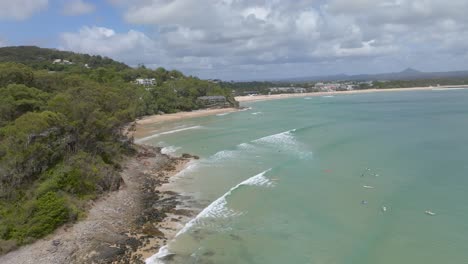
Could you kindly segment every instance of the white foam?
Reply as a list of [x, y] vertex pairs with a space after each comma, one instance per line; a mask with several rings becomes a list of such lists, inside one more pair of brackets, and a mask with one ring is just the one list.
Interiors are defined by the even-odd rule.
[[242, 154], [242, 151], [250, 151], [255, 149], [255, 146], [249, 143], [242, 143], [238, 145], [233, 149], [228, 149], [222, 150], [212, 155], [203, 161], [203, 162], [211, 165], [212, 163], [216, 163], [227, 160], [231, 159]]
[[241, 109], [238, 111], [240, 112], [252, 110], [252, 107], [249, 107]]
[[239, 185], [259, 186], [269, 187], [273, 187], [274, 186], [274, 182], [273, 182], [265, 176], [265, 174], [272, 170], [270, 169], [268, 170], [263, 172], [255, 176], [248, 179]]
[[254, 112], [256, 113], [252, 113], [252, 115], [259, 115], [264, 113], [261, 112]]
[[242, 143], [240, 144], [236, 147], [242, 150], [251, 150], [255, 148], [255, 146], [249, 143]]
[[272, 135], [271, 135], [257, 139], [251, 142], [268, 142], [280, 140], [289, 139], [293, 137], [291, 133], [292, 132], [296, 131], [296, 129], [292, 129], [287, 131]]
[[241, 215], [242, 213], [232, 210], [227, 207], [227, 202], [226, 198], [231, 195], [233, 191], [244, 185], [247, 186], [259, 186], [272, 187], [274, 183], [264, 176], [272, 169], [269, 169], [244, 181], [237, 185], [232, 188], [222, 196], [216, 200], [207, 207], [201, 212], [193, 219], [185, 225], [183, 229], [179, 231], [176, 235], [176, 237], [186, 232], [193, 226], [200, 223], [203, 219], [210, 218], [227, 218]]
[[231, 114], [230, 112], [226, 113], [222, 113], [215, 115], [218, 116], [225, 116]]
[[188, 130], [199, 129], [203, 127], [201, 126], [191, 126], [193, 127], [189, 127], [177, 129], [173, 130], [160, 133], [160, 135], [164, 135], [176, 133]]
[[323, 96], [323, 98], [334, 98], [336, 96], [331, 95], [329, 96]]
[[168, 155], [169, 154], [173, 154], [178, 151], [178, 150], [182, 148], [180, 147], [172, 146], [169, 146], [165, 147], [161, 149], [161, 153], [164, 154]]
[[298, 155], [302, 159], [308, 159], [312, 156], [312, 152], [305, 150], [300, 143], [296, 139], [293, 133], [297, 131], [297, 129], [294, 129], [280, 133], [253, 140], [252, 143], [268, 145], [272, 145], [276, 148], [280, 148], [289, 153], [294, 155]]
[[251, 142], [258, 143], [281, 143], [294, 144], [294, 137], [291, 133], [296, 131], [296, 129], [292, 129], [294, 130], [291, 130], [272, 135], [267, 136], [257, 139]]
[[145, 260], [145, 263], [148, 264], [163, 264], [163, 262], [159, 260], [161, 259], [168, 256], [172, 254], [168, 249], [168, 247], [166, 246], [164, 246], [159, 249], [158, 253]]
[[180, 132], [188, 130], [199, 129], [203, 127], [201, 126], [191, 126], [193, 127], [188, 127], [176, 129], [159, 133], [149, 136], [145, 137], [135, 140], [136, 143], [140, 143], [151, 139], [156, 138], [162, 135], [166, 135]]
[[225, 160], [232, 158], [237, 154], [237, 151], [233, 150], [222, 150], [209, 157], [209, 158], [205, 161], [209, 163], [222, 161]]
[[173, 179], [177, 179], [182, 177], [189, 173], [191, 173], [200, 167], [200, 161], [196, 160], [191, 160], [184, 169], [179, 172], [170, 178], [171, 180]]

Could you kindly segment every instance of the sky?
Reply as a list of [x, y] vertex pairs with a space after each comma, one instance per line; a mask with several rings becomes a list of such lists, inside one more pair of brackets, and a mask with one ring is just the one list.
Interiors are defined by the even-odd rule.
[[31, 45], [106, 56], [134, 66], [142, 64], [152, 68], [161, 67], [180, 70], [186, 74], [207, 78], [229, 80], [259, 80], [328, 75], [397, 72], [409, 67], [424, 71], [439, 71], [468, 70], [468, 0], [93, 0], [0, 0], [0, 46]]

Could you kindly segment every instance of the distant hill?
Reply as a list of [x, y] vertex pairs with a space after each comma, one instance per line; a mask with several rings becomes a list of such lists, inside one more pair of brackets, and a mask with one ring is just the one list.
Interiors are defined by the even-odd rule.
[[280, 81], [298, 82], [313, 81], [378, 81], [407, 80], [430, 79], [458, 78], [468, 77], [468, 71], [439, 72], [423, 72], [410, 68], [408, 68], [400, 72], [391, 73], [375, 74], [348, 75], [344, 74], [337, 75], [304, 77], [285, 79]]
[[62, 51], [54, 49], [42, 48], [34, 46], [15, 46], [13, 47], [4, 47], [0, 48], [0, 63], [5, 62], [15, 62], [24, 64], [36, 69], [60, 70], [64, 68], [64, 65], [58, 64], [54, 64], [53, 61], [58, 59], [70, 61], [73, 65], [84, 66], [86, 63], [90, 68], [107, 67], [111, 67], [120, 70], [129, 68], [129, 66], [123, 63], [115, 61], [109, 58], [100, 56], [94, 56], [86, 54], [82, 54], [66, 51]]

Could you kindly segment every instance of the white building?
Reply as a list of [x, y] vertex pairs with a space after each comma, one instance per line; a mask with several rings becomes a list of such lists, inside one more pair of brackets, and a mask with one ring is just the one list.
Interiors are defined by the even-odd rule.
[[315, 83], [315, 88], [319, 90], [320, 91], [326, 92], [335, 91], [342, 86], [338, 83], [317, 83], [316, 85]]
[[139, 85], [148, 86], [152, 86], [157, 84], [155, 83], [157, 83], [155, 78], [139, 78], [135, 80], [135, 83]]
[[272, 87], [274, 88], [269, 88], [269, 91], [273, 93], [304, 93], [308, 91], [304, 88], [298, 87]]
[[57, 59], [56, 58], [53, 62], [53, 64], [59, 64], [66, 65], [70, 65], [74, 64], [74, 63], [67, 60]]

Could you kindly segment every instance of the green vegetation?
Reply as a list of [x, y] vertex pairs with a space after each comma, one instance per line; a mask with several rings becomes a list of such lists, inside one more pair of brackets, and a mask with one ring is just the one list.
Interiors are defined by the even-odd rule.
[[[7, 62], [21, 63], [27, 65], [36, 70], [43, 69], [54, 71], [60, 71], [84, 66], [86, 64], [92, 68], [104, 67], [119, 70], [129, 69], [130, 67], [124, 64], [105, 57], [97, 56], [93, 56], [85, 54], [79, 54], [71, 52], [52, 49], [46, 49], [33, 46], [17, 46], [13, 47], [8, 47], [0, 48], [0, 63]], [[73, 63], [73, 65], [52, 64], [52, 62], [57, 59], [67, 60]]]
[[[121, 182], [119, 174], [120, 162], [124, 156], [134, 153], [132, 141], [123, 134], [125, 126], [140, 116], [153, 114], [192, 110], [201, 108], [196, 99], [200, 96], [213, 95], [224, 95], [232, 105], [236, 104], [230, 90], [222, 88], [217, 84], [186, 76], [177, 71], [170, 71], [160, 68], [153, 70], [141, 67], [135, 69], [109, 59], [33, 47], [0, 48], [0, 80], [0, 254], [13, 249], [18, 245], [29, 243], [48, 234], [65, 223], [77, 220], [84, 215], [87, 202], [103, 193], [118, 189]], [[140, 86], [133, 83], [136, 78], [155, 78], [157, 84], [152, 86]], [[58, 58], [70, 60], [77, 63], [71, 65], [53, 65], [52, 61]], [[94, 66], [85, 67], [84, 63]]]
[[363, 89], [369, 88], [382, 89], [402, 88], [419, 87], [425, 87], [441, 85], [468, 85], [468, 78], [447, 78], [445, 79], [435, 78], [433, 79], [428, 79], [408, 80], [386, 81], [381, 81], [373, 82], [373, 86], [364, 87]]
[[316, 82], [291, 82], [279, 81], [275, 82], [263, 81], [264, 82], [256, 81], [250, 82], [219, 82], [220, 86], [227, 89], [232, 90], [236, 96], [242, 96], [252, 94], [260, 94], [265, 95], [270, 94], [281, 93], [283, 92], [271, 92], [269, 88], [282, 87], [296, 87], [305, 88], [307, 92], [316, 92], [320, 91], [314, 88]]
[[[377, 89], [383, 89], [402, 88], [438, 86], [439, 85], [443, 86], [452, 85], [468, 85], [468, 77], [462, 77], [447, 78], [430, 78], [424, 79], [402, 80], [380, 81], [367, 82], [361, 81], [338, 81], [333, 83], [352, 85], [356, 90]], [[273, 94], [269, 88], [280, 87], [298, 87], [305, 88], [307, 92], [320, 92], [320, 89], [315, 88], [316, 82], [306, 82], [302, 83], [298, 82], [266, 82], [219, 82], [220, 86], [230, 90], [237, 96], [253, 94]], [[343, 91], [343, 89], [337, 89], [337, 91]]]

